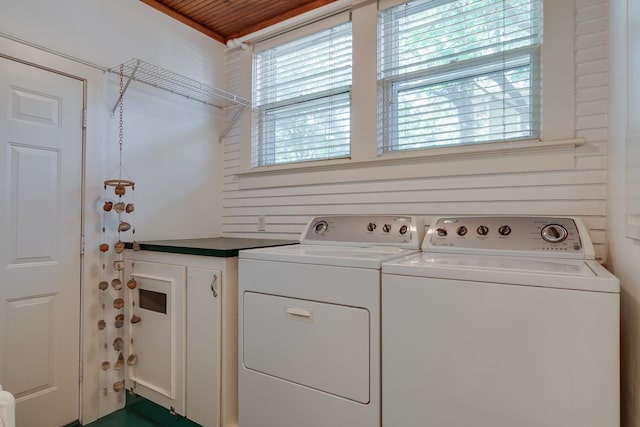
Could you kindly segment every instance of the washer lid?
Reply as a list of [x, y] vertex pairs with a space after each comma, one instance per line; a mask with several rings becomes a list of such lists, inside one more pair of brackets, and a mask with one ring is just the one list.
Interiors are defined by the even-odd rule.
[[381, 271], [385, 274], [483, 282], [553, 288], [619, 293], [619, 280], [597, 262], [592, 260], [585, 260], [509, 257], [474, 255], [448, 254], [424, 252], [416, 255], [409, 256], [383, 264]]
[[363, 268], [380, 269], [382, 263], [396, 259], [410, 254], [417, 253], [417, 251], [388, 246], [361, 247], [329, 246], [299, 244], [294, 245], [246, 250], [239, 251], [239, 259], [250, 259], [270, 261], [338, 266]]

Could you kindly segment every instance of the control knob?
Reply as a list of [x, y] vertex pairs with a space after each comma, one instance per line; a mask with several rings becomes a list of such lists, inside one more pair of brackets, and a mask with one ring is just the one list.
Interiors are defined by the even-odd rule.
[[328, 227], [328, 223], [325, 221], [324, 220], [317, 222], [314, 226], [314, 231], [316, 234], [320, 234], [324, 233], [327, 229]]
[[367, 227], [367, 230], [371, 232], [372, 232], [376, 229], [377, 225], [375, 223], [371, 222], [370, 222]]
[[467, 234], [468, 230], [466, 226], [459, 226], [457, 230], [457, 234], [460, 236], [465, 236]]
[[391, 230], [391, 225], [388, 224], [384, 224], [383, 229], [383, 230], [385, 233], [389, 233]]
[[568, 236], [568, 232], [563, 226], [555, 224], [551, 224], [544, 226], [541, 232], [541, 235], [544, 240], [550, 243], [560, 243], [564, 241]]
[[510, 226], [506, 225], [504, 225], [498, 228], [500, 229], [498, 230], [499, 234], [503, 236], [507, 236], [511, 234], [512, 230]]
[[402, 235], [406, 234], [408, 230], [408, 229], [407, 225], [402, 225], [399, 230], [399, 233]]
[[487, 226], [481, 225], [477, 227], [477, 233], [482, 236], [486, 236], [489, 232], [489, 228]]
[[442, 228], [438, 228], [436, 231], [437, 235], [441, 237], [446, 237], [447, 235], [448, 234], [446, 229]]

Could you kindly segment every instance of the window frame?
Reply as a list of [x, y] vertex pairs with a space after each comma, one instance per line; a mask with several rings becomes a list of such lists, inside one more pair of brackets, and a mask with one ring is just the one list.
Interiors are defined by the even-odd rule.
[[[378, 32], [379, 47], [377, 51], [379, 60], [378, 67], [378, 107], [379, 111], [378, 124], [378, 154], [419, 150], [430, 150], [437, 147], [458, 146], [520, 140], [540, 139], [540, 105], [534, 93], [541, 84], [539, 66], [541, 36], [540, 31], [533, 33], [532, 44], [512, 48], [489, 54], [419, 69], [402, 71], [399, 58], [401, 54], [396, 47], [401, 45], [401, 41], [404, 34], [396, 30], [396, 13], [404, 16], [402, 9], [403, 3], [380, 10], [378, 22]], [[401, 118], [400, 109], [404, 107], [413, 107], [400, 100], [401, 92], [422, 90], [426, 93], [431, 87], [444, 84], [453, 84], [457, 81], [487, 77], [492, 74], [507, 76], [509, 70], [528, 67], [529, 76], [528, 95], [529, 100], [526, 106], [529, 110], [527, 123], [531, 125], [527, 135], [507, 137], [508, 132], [503, 129], [502, 136], [497, 138], [487, 137], [468, 140], [462, 136], [459, 140], [447, 139], [436, 139], [432, 142], [415, 143], [401, 137]], [[443, 2], [426, 1], [422, 4], [412, 5], [413, 14], [421, 14], [440, 6]], [[423, 126], [414, 130], [430, 133], [435, 126]], [[409, 18], [412, 23], [424, 28], [424, 23]], [[539, 11], [535, 9], [533, 19], [540, 20]], [[487, 131], [496, 129], [484, 125], [479, 129]], [[433, 59], [437, 62], [445, 61], [444, 57], [439, 56]], [[504, 124], [506, 116], [495, 116]], [[500, 44], [483, 45], [483, 50]], [[446, 133], [463, 131], [451, 129]], [[422, 48], [429, 48], [434, 45], [423, 45]], [[415, 68], [415, 65], [409, 64], [408, 68]], [[445, 3], [452, 3], [456, 0], [450, 0]], [[502, 90], [497, 95], [506, 93]], [[401, 9], [394, 12], [395, 7]]]
[[[331, 100], [336, 100], [338, 105], [348, 105], [349, 113], [349, 127], [352, 107], [351, 91], [353, 76], [352, 71], [349, 84], [333, 87], [320, 91], [279, 100], [258, 105], [254, 95], [252, 147], [252, 158], [251, 163], [253, 167], [277, 167], [285, 165], [349, 158], [351, 154], [351, 133], [349, 128], [348, 143], [339, 146], [327, 145], [318, 149], [328, 152], [335, 148], [343, 148], [346, 144], [348, 148], [346, 154], [343, 149], [336, 157], [330, 155], [305, 158], [295, 161], [277, 161], [278, 152], [276, 148], [278, 144], [275, 126], [279, 117], [278, 112], [307, 104], [310, 108], [302, 108], [299, 112], [312, 115], [318, 112], [318, 106], [334, 105]], [[252, 85], [256, 82], [258, 75], [256, 55], [285, 44], [304, 39], [346, 24], [351, 28], [350, 14], [341, 13], [318, 21], [311, 25], [292, 32], [271, 37], [264, 41], [256, 44], [253, 51], [253, 61]], [[304, 155], [306, 149], [294, 151]], [[345, 37], [344, 33], [340, 32], [337, 37]], [[333, 117], [329, 118], [333, 122], [337, 117]], [[352, 29], [349, 35], [353, 40]], [[353, 51], [353, 42], [349, 50]], [[252, 88], [255, 96], [256, 89]]]
[[[375, 180], [398, 179], [405, 177], [436, 177], [472, 174], [490, 174], [552, 170], [571, 170], [575, 168], [575, 148], [585, 143], [583, 138], [575, 138], [574, 73], [574, 3], [543, 0], [542, 12], [543, 20], [541, 55], [542, 80], [541, 91], [541, 139], [512, 141], [396, 152], [378, 153], [377, 140], [377, 15], [379, 9], [402, 3], [402, 0], [338, 0], [329, 7], [321, 8], [299, 20], [294, 20], [269, 29], [272, 34], [294, 28], [293, 34], [301, 27], [311, 27], [319, 18], [340, 12], [351, 11], [353, 31], [352, 137], [351, 158], [289, 164], [269, 167], [252, 167], [251, 162], [252, 114], [242, 114], [237, 126], [240, 148], [237, 181], [241, 189], [262, 188], [266, 186], [282, 186]], [[242, 73], [241, 80], [250, 82], [252, 72], [251, 49], [230, 52]], [[251, 88], [243, 85], [238, 92], [242, 96], [251, 97]], [[265, 33], [245, 37], [242, 41], [252, 43]]]

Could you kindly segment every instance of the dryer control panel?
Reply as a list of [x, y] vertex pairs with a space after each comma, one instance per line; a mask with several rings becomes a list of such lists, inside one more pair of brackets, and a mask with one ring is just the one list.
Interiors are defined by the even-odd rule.
[[593, 248], [585, 227], [577, 218], [566, 217], [504, 216], [463, 216], [439, 218], [430, 227], [422, 247], [424, 251], [456, 253], [499, 254], [510, 256], [534, 256], [586, 259], [593, 258]]
[[307, 244], [324, 244], [354, 246], [395, 246], [408, 249], [419, 249], [424, 235], [424, 223], [422, 219], [413, 216], [395, 215], [329, 215], [315, 217], [310, 220], [302, 234], [299, 242]]

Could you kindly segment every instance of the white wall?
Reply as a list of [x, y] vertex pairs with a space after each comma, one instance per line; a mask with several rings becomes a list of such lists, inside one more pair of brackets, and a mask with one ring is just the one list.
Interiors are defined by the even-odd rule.
[[[137, 229], [139, 239], [206, 236], [220, 235], [220, 208], [216, 196], [220, 190], [221, 148], [216, 139], [223, 115], [216, 109], [139, 84], [133, 83], [125, 96], [125, 145], [124, 163], [133, 180], [139, 181], [137, 188]], [[68, 0], [53, 2], [42, 0], [26, 0], [18, 2], [2, 0], [0, 20], [0, 33], [33, 43], [108, 68], [116, 68], [120, 63], [136, 58], [216, 87], [224, 85], [224, 46], [138, 1], [116, 0]], [[103, 148], [105, 174], [111, 173], [118, 157], [118, 120], [109, 114], [118, 97], [118, 77], [109, 73], [102, 77], [100, 94], [88, 93], [90, 97], [101, 96], [101, 110], [89, 111], [89, 126], [102, 127], [98, 140], [89, 140], [88, 144], [100, 144]]]
[[[101, 376], [97, 321], [101, 318], [97, 285], [100, 278], [100, 260], [98, 246], [103, 238], [100, 227], [103, 193], [102, 182], [116, 172], [118, 161], [118, 118], [112, 118], [110, 112], [118, 97], [118, 77], [89, 65], [77, 62], [73, 58], [105, 68], [115, 67], [134, 57], [216, 87], [224, 85], [224, 46], [136, 0], [24, 0], [18, 1], [0, 0], [0, 53], [87, 79], [86, 196], [85, 217], [86, 252], [83, 270], [84, 325], [83, 336], [84, 377], [81, 421], [85, 424], [124, 404], [113, 392], [99, 399], [105, 379]], [[217, 136], [224, 116], [217, 109], [133, 82], [125, 96], [123, 164], [136, 185], [136, 236], [137, 240], [215, 236], [221, 233], [221, 205], [218, 199], [222, 189], [222, 148]]]
[[[316, 214], [369, 213], [395, 213], [430, 216], [444, 214], [516, 214], [571, 215], [582, 217], [587, 224], [599, 258], [603, 261], [606, 256], [606, 242], [607, 92], [607, 0], [575, 0], [575, 99], [574, 136], [586, 140], [585, 144], [570, 152], [568, 166], [540, 172], [511, 171], [506, 173], [468, 173], [470, 169], [483, 162], [485, 168], [506, 169], [514, 159], [508, 155], [494, 157], [488, 167], [486, 157], [479, 155], [469, 158], [466, 169], [442, 170], [448, 160], [398, 161], [372, 170], [367, 177], [361, 169], [339, 170], [341, 181], [322, 184], [313, 182], [314, 172], [291, 173], [287, 185], [262, 188], [247, 188], [241, 169], [241, 157], [243, 132], [238, 128], [231, 133], [225, 142], [225, 167], [223, 232], [227, 235], [296, 238], [309, 217]], [[246, 79], [251, 77], [243, 73], [243, 50], [230, 50], [227, 55], [227, 88], [232, 91], [247, 91]], [[261, 233], [256, 230], [259, 216], [266, 217], [266, 231]], [[528, 157], [529, 164], [538, 161], [532, 152]], [[255, 178], [267, 182], [270, 176]], [[525, 165], [527, 160], [521, 160], [515, 165]], [[437, 171], [429, 178], [429, 170]], [[552, 81], [555, 75], [546, 75]], [[527, 165], [526, 170], [536, 169]], [[554, 40], [545, 40], [552, 45]], [[410, 170], [417, 171], [414, 177]]]
[[[622, 373], [621, 396], [622, 404], [621, 409], [622, 427], [634, 427], [640, 425], [640, 396], [638, 392], [640, 384], [640, 265], [640, 241], [627, 238], [625, 232], [627, 197], [626, 191], [627, 181], [626, 177], [627, 153], [625, 141], [628, 137], [627, 116], [633, 122], [628, 124], [637, 128], [640, 111], [627, 109], [628, 97], [640, 97], [639, 85], [627, 85], [627, 78], [637, 78], [639, 69], [627, 71], [628, 52], [635, 50], [637, 59], [640, 40], [640, 8], [635, 0], [610, 2], [610, 104], [610, 141], [608, 202], [608, 224], [611, 266], [621, 282], [621, 359]], [[627, 29], [631, 43], [627, 45]]]

